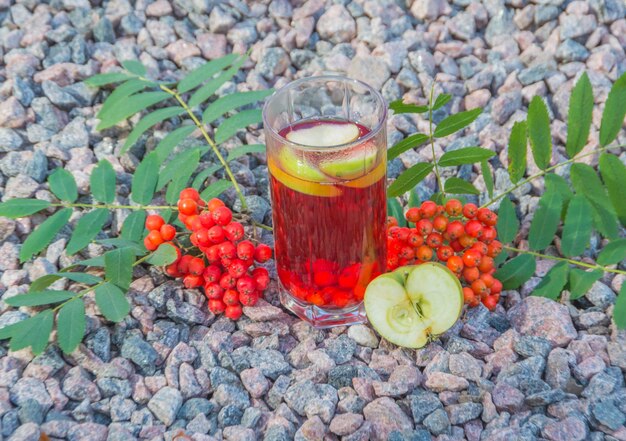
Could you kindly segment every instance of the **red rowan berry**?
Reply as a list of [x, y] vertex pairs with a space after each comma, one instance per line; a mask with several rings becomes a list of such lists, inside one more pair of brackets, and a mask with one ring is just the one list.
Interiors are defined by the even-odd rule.
[[200, 258], [196, 257], [195, 257], [190, 260], [190, 261], [188, 265], [189, 271], [190, 274], [194, 275], [198, 275], [198, 276], [203, 274], [205, 267], [204, 260]]
[[477, 306], [479, 303], [478, 299], [477, 299], [475, 294], [472, 289], [468, 287], [464, 287], [463, 290], [464, 302], [470, 306]]
[[191, 289], [196, 288], [202, 286], [203, 282], [203, 280], [201, 276], [189, 274], [190, 275], [186, 275], [183, 279], [183, 283], [184, 285], [187, 289]]
[[251, 274], [255, 282], [257, 289], [261, 291], [265, 290], [268, 286], [270, 282], [270, 278], [267, 269], [263, 268], [255, 268]]
[[398, 226], [398, 221], [392, 216], [388, 216], [386, 222], [387, 229], [392, 228], [390, 227]]
[[451, 248], [456, 252], [459, 252], [463, 250], [464, 248], [457, 239], [453, 241], [451, 241], [450, 244]]
[[441, 233], [445, 232], [447, 228], [447, 226], [449, 222], [447, 217], [443, 215], [437, 215], [433, 220], [433, 228], [437, 231]]
[[245, 240], [238, 243], [236, 249], [237, 253], [237, 257], [243, 260], [248, 260], [254, 257], [254, 252], [255, 248], [253, 243], [249, 241]]
[[494, 240], [488, 246], [488, 256], [492, 257], [493, 258], [497, 257], [502, 251], [502, 245], [500, 241]]
[[477, 219], [481, 222], [485, 224], [485, 225], [492, 226], [496, 225], [497, 221], [497, 215], [493, 212], [490, 210], [486, 208], [482, 208], [478, 210], [477, 215]]
[[218, 207], [212, 211], [212, 215], [213, 219], [217, 225], [224, 226], [228, 225], [232, 219], [232, 212], [227, 206]]
[[237, 291], [233, 289], [227, 289], [229, 290], [225, 290], [222, 300], [227, 306], [231, 305], [235, 305], [239, 304], [239, 295]]
[[238, 278], [242, 276], [246, 273], [246, 268], [243, 262], [239, 259], [234, 258], [229, 264], [227, 269], [229, 274], [234, 277]]
[[206, 267], [203, 272], [203, 276], [206, 282], [218, 282], [222, 274], [220, 267], [214, 264], [211, 264], [207, 266]]
[[247, 275], [242, 275], [237, 281], [236, 285], [237, 291], [241, 294], [250, 294], [256, 292], [256, 284], [254, 280], [251, 276]]
[[175, 262], [168, 265], [165, 270], [168, 275], [175, 278], [182, 276], [182, 273], [179, 271], [178, 266], [176, 262]]
[[497, 231], [494, 227], [490, 226], [484, 226], [483, 229], [483, 234], [481, 238], [481, 240], [487, 244], [491, 243], [491, 242], [497, 238]]
[[204, 285], [205, 293], [205, 294], [208, 299], [221, 299], [224, 292], [224, 289], [221, 287], [216, 283], [208, 283]]
[[254, 258], [257, 262], [262, 263], [263, 263], [269, 260], [272, 256], [272, 252], [271, 248], [267, 245], [263, 244], [258, 244], [254, 252]]
[[458, 238], [460, 245], [464, 248], [468, 248], [472, 246], [476, 241], [476, 238], [473, 237], [467, 234], [464, 234]]
[[457, 199], [449, 199], [445, 204], [445, 209], [446, 213], [450, 216], [454, 216], [455, 217], [461, 215], [463, 207], [462, 203]]
[[159, 230], [164, 223], [165, 223], [163, 218], [159, 215], [156, 215], [152, 214], [154, 215], [148, 215], [146, 219], [145, 225], [146, 229], [151, 230]]
[[197, 201], [201, 198], [197, 190], [193, 188], [185, 188], [180, 192], [179, 199], [191, 199], [195, 201]]
[[471, 288], [476, 295], [481, 297], [485, 295], [486, 295], [488, 290], [486, 285], [485, 282], [480, 279], [478, 279], [471, 283]]
[[145, 248], [149, 251], [155, 251], [158, 247], [158, 245], [153, 244], [151, 240], [146, 236], [143, 241]]
[[178, 208], [181, 213], [187, 215], [191, 215], [196, 214], [197, 210], [197, 202], [194, 200], [190, 198], [185, 198], [187, 199], [181, 199], [178, 203]]
[[219, 246], [217, 245], [212, 245], [206, 250], [205, 254], [209, 263], [214, 264], [220, 261], [219, 252]]
[[407, 243], [411, 246], [413, 247], [417, 247], [421, 246], [424, 242], [423, 236], [419, 234], [415, 231], [412, 231], [409, 235], [407, 239]]
[[462, 257], [464, 265], [467, 267], [475, 267], [480, 263], [482, 256], [479, 251], [472, 249], [470, 249], [465, 251]]
[[491, 288], [493, 285], [495, 281], [494, 277], [492, 275], [488, 274], [483, 274], [480, 276], [480, 280], [482, 280], [485, 284], [487, 288]]
[[408, 209], [405, 215], [405, 217], [408, 222], [415, 223], [420, 220], [421, 217], [419, 208], [417, 207], [413, 207]]
[[427, 236], [427, 237], [425, 241], [427, 245], [431, 247], [432, 248], [437, 248], [442, 245], [443, 239], [440, 233], [432, 233]]
[[464, 268], [462, 273], [464, 278], [467, 283], [471, 283], [476, 280], [479, 279], [480, 275], [480, 271], [475, 267], [467, 267], [465, 268]]
[[408, 260], [412, 260], [415, 256], [415, 253], [413, 248], [409, 246], [404, 246], [400, 251], [399, 256], [400, 258]]
[[429, 261], [432, 259], [433, 255], [433, 250], [429, 247], [425, 245], [421, 245], [423, 246], [418, 247], [415, 253], [415, 255], [419, 260], [424, 261]]
[[230, 289], [235, 288], [237, 278], [232, 275], [228, 272], [225, 272], [221, 277], [219, 283], [220, 287], [224, 289]]
[[176, 234], [176, 230], [175, 227], [169, 224], [165, 224], [161, 226], [159, 230], [162, 237], [164, 241], [169, 241], [173, 240]]
[[195, 256], [189, 255], [183, 255], [178, 262], [178, 268], [180, 272], [184, 274], [188, 274], [189, 272], [189, 264], [194, 257]]
[[490, 270], [494, 268], [494, 259], [491, 257], [487, 255], [483, 255], [479, 264], [478, 267], [479, 270], [484, 273], [488, 273]]
[[463, 235], [465, 231], [462, 222], [461, 222], [457, 220], [451, 222], [447, 225], [446, 232], [453, 241], [459, 238]]
[[477, 211], [478, 209], [476, 205], [472, 203], [467, 203], [463, 208], [462, 212], [464, 217], [469, 218], [467, 219], [472, 219], [476, 217]]
[[229, 241], [225, 241], [218, 245], [218, 253], [221, 259], [222, 258], [234, 259], [237, 256], [236, 249], [235, 245], [231, 242]]
[[433, 226], [432, 222], [428, 219], [422, 219], [417, 222], [416, 227], [417, 232], [422, 235], [425, 236], [429, 235], [432, 231], [433, 230]]
[[213, 242], [210, 240], [209, 236], [209, 232], [210, 231], [205, 228], [201, 228], [192, 233], [192, 237], [195, 237], [197, 243], [201, 246], [207, 247], [208, 246], [212, 245]]
[[228, 318], [232, 320], [238, 320], [242, 315], [242, 309], [241, 305], [230, 305], [232, 306], [227, 306], [224, 312], [224, 315]]
[[208, 236], [210, 241], [215, 244], [219, 244], [225, 240], [225, 236], [224, 231], [222, 227], [218, 225], [215, 225], [208, 230]]
[[436, 204], [432, 201], [425, 201], [421, 204], [420, 209], [420, 213], [423, 219], [424, 218], [431, 218], [436, 215], [437, 209], [437, 204]]
[[242, 305], [245, 306], [254, 306], [258, 301], [259, 297], [259, 293], [255, 291], [254, 291], [250, 293], [245, 293], [245, 294], [240, 292], [239, 296], [239, 300]]
[[454, 250], [449, 246], [440, 246], [437, 250], [437, 256], [439, 260], [445, 262], [454, 254]]
[[492, 294], [498, 294], [502, 291], [503, 287], [501, 282], [497, 279], [494, 278], [494, 281], [492, 286], [490, 290]]
[[237, 222], [231, 222], [224, 227], [224, 231], [228, 239], [234, 242], [241, 240], [244, 236], [244, 229], [241, 223]]
[[480, 241], [476, 241], [471, 247], [471, 249], [473, 249], [479, 252], [484, 255], [486, 255], [488, 251], [488, 247], [487, 246], [484, 242]]
[[487, 295], [482, 301], [483, 305], [488, 309], [491, 311], [493, 311], [496, 309], [499, 298], [497, 295]]
[[208, 211], [203, 211], [199, 216], [200, 221], [202, 225], [204, 228], [208, 229], [215, 225], [215, 221], [214, 221], [210, 212]]
[[472, 237], [477, 238], [481, 237], [483, 233], [483, 227], [481, 223], [479, 221], [475, 220], [470, 220], [466, 223], [465, 228], [465, 232]]
[[199, 216], [194, 214], [194, 215], [189, 216], [187, 219], [186, 225], [190, 230], [195, 231], [200, 230], [198, 229], [204, 228], [201, 221]]
[[462, 258], [458, 256], [454, 255], [454, 256], [449, 257], [446, 263], [446, 265], [452, 272], [457, 273], [458, 273], [463, 270], [463, 266], [464, 266]]
[[220, 207], [225, 206], [225, 203], [221, 200], [217, 198], [213, 198], [207, 202], [207, 209], [212, 212], [217, 208]]
[[163, 238], [158, 230], [151, 230], [146, 237], [151, 243], [156, 248], [157, 247], [164, 242]]
[[211, 312], [217, 315], [223, 313], [227, 307], [221, 299], [210, 299], [208, 303], [208, 307]]

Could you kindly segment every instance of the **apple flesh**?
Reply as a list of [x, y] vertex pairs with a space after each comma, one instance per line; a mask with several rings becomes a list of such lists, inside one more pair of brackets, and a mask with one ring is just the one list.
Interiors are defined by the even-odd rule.
[[304, 128], [293, 130], [287, 133], [286, 139], [294, 143], [314, 147], [331, 147], [346, 144], [354, 141], [359, 138], [360, 132], [358, 126], [353, 123], [342, 123], [330, 122], [326, 123], [322, 122], [321, 123]]
[[348, 180], [357, 178], [366, 174], [372, 167], [376, 160], [376, 151], [368, 150], [362, 146], [355, 147], [353, 152], [348, 154], [345, 158], [337, 159], [330, 161], [321, 163], [319, 167], [321, 171], [327, 175], [340, 179]]
[[382, 337], [399, 346], [411, 348], [420, 348], [426, 345], [431, 337], [442, 334], [453, 326], [460, 315], [463, 305], [463, 294], [461, 285], [457, 277], [447, 268], [437, 263], [426, 263], [416, 266], [406, 266], [378, 277], [369, 284], [365, 292], [364, 305], [369, 321]]

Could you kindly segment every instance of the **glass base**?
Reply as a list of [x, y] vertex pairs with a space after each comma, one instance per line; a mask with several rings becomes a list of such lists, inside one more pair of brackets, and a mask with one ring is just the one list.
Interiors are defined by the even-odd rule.
[[367, 321], [363, 302], [348, 308], [338, 309], [324, 309], [308, 303], [303, 302], [292, 296], [279, 282], [279, 288], [280, 300], [283, 306], [300, 318], [316, 328], [327, 328], [357, 324], [366, 323]]

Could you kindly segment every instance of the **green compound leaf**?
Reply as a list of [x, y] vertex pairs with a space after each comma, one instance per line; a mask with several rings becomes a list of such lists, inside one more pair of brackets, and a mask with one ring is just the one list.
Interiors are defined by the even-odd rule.
[[107, 281], [112, 283], [125, 290], [129, 287], [132, 280], [133, 266], [135, 259], [135, 253], [133, 249], [128, 247], [111, 250], [104, 254], [105, 273], [105, 277]]
[[403, 210], [401, 205], [397, 198], [393, 197], [387, 197], [387, 215], [393, 217], [397, 220], [400, 227], [404, 227], [407, 226], [406, 220], [404, 216]]
[[403, 194], [412, 189], [428, 175], [433, 170], [433, 165], [429, 163], [418, 163], [402, 173], [388, 188], [387, 193], [388, 197], [395, 197]]
[[532, 277], [536, 269], [536, 262], [533, 256], [526, 254], [521, 254], [505, 263], [501, 268], [494, 273], [494, 277], [502, 282], [503, 288], [507, 290], [512, 289], [516, 289]]
[[594, 169], [589, 165], [578, 163], [574, 163], [571, 168], [570, 175], [572, 183], [577, 193], [585, 196], [593, 208], [592, 214], [595, 226], [602, 235], [611, 239], [617, 238], [618, 234], [618, 220], [606, 191]]
[[119, 108], [130, 95], [143, 90], [151, 84], [135, 78], [129, 80], [118, 86], [114, 90], [106, 99], [97, 115], [97, 117], [101, 120], [108, 118], [114, 117]]
[[491, 169], [487, 160], [483, 160], [481, 163], [481, 169], [485, 183], [486, 188], [488, 192], [489, 197], [493, 199], [494, 184], [493, 175]]
[[68, 255], [72, 255], [86, 247], [97, 235], [101, 231], [109, 216], [109, 210], [102, 208], [87, 213], [80, 218], [76, 224], [75, 228], [66, 250]]
[[169, 156], [175, 147], [185, 139], [196, 129], [196, 125], [189, 125], [180, 127], [171, 132], [160, 141], [154, 151], [157, 156], [159, 164], [163, 163]]
[[587, 73], [583, 73], [573, 89], [571, 94], [568, 113], [568, 127], [566, 147], [567, 155], [571, 158], [575, 157], [586, 145], [589, 135], [592, 119], [592, 115], [594, 100], [592, 86]]
[[529, 234], [529, 248], [534, 251], [545, 249], [552, 241], [555, 235], [560, 222], [562, 206], [562, 200], [560, 196], [557, 192], [546, 192], [540, 199], [538, 207], [531, 223]]
[[210, 97], [226, 82], [233, 78], [237, 73], [245, 61], [247, 60], [248, 56], [244, 55], [235, 61], [230, 68], [222, 72], [214, 78], [211, 79], [193, 93], [189, 100], [188, 104], [190, 107], [194, 107], [204, 102]]
[[455, 194], [472, 194], [477, 195], [481, 192], [472, 184], [462, 179], [455, 177], [450, 177], [445, 181], [444, 188], [446, 193]]
[[64, 305], [59, 311], [57, 318], [57, 339], [60, 347], [64, 353], [68, 354], [74, 351], [83, 339], [85, 331], [85, 307], [82, 299], [77, 298]]
[[38, 212], [49, 207], [51, 203], [47, 201], [35, 199], [31, 199], [15, 198], [16, 199], [11, 199], [4, 202], [0, 203], [0, 217], [5, 217], [13, 219], [24, 217]]
[[265, 90], [234, 93], [219, 98], [208, 106], [204, 112], [202, 118], [202, 122], [205, 124], [210, 124], [218, 118], [228, 112], [243, 106], [254, 103], [265, 98], [273, 93], [275, 89], [269, 89]]
[[496, 154], [493, 151], [479, 147], [466, 147], [444, 153], [441, 157], [438, 164], [443, 167], [477, 163], [490, 158]]
[[205, 190], [201, 192], [201, 198], [204, 200], [209, 200], [218, 196], [222, 193], [229, 188], [233, 186], [233, 183], [229, 180], [220, 179], [220, 180], [214, 182], [208, 186]]
[[605, 146], [615, 140], [621, 129], [626, 115], [626, 73], [624, 73], [613, 85], [608, 95], [602, 117], [600, 129], [600, 145]]
[[69, 208], [65, 208], [58, 211], [37, 227], [25, 240], [20, 251], [20, 261], [24, 262], [28, 260], [34, 255], [38, 253], [46, 247], [54, 238], [59, 231], [66, 225], [70, 218], [73, 210]]
[[239, 112], [233, 116], [223, 121], [217, 129], [215, 135], [215, 142], [219, 144], [225, 141], [236, 134], [238, 130], [243, 129], [251, 125], [262, 122], [262, 111], [259, 109], [252, 109], [250, 110], [244, 110]]
[[603, 266], [617, 264], [626, 259], [626, 239], [619, 239], [611, 242], [607, 245], [603, 249], [598, 256], [597, 263]]
[[11, 351], [16, 351], [30, 346], [33, 354], [38, 355], [44, 350], [48, 343], [54, 320], [54, 314], [52, 310], [47, 309], [21, 322], [18, 331], [11, 339], [10, 348]]
[[94, 169], [90, 177], [90, 182], [92, 195], [95, 200], [108, 204], [114, 202], [116, 190], [115, 191], [116, 177], [115, 172], [110, 162], [104, 159], [99, 161], [98, 165]]
[[439, 95], [438, 95], [433, 105], [433, 111], [437, 110], [442, 107], [450, 101], [452, 97], [450, 94], [443, 93]]
[[139, 61], [135, 60], [126, 60], [121, 62], [121, 65], [128, 71], [138, 76], [145, 76], [146, 74], [146, 69], [144, 65]]
[[190, 174], [195, 171], [199, 163], [201, 155], [206, 152], [207, 147], [197, 147], [192, 149], [183, 151], [175, 156], [160, 172], [158, 178], [158, 182], [156, 186], [156, 191], [160, 191], [166, 185], [175, 178], [180, 175]]
[[116, 286], [110, 283], [106, 283], [95, 288], [95, 299], [97, 305], [104, 317], [113, 322], [120, 322], [130, 311], [130, 304], [126, 298], [122, 290]]
[[94, 87], [98, 87], [106, 85], [121, 82], [133, 78], [126, 73], [116, 72], [97, 74], [85, 80], [85, 83], [89, 86]]
[[132, 186], [131, 199], [135, 202], [142, 205], [147, 205], [151, 202], [154, 195], [159, 176], [159, 162], [155, 152], [152, 152], [147, 155], [137, 167], [132, 179]]
[[164, 243], [159, 246], [146, 260], [146, 262], [157, 266], [161, 266], [170, 264], [174, 262], [178, 257], [176, 250], [171, 244]]
[[24, 323], [26, 322], [26, 327], [28, 327], [28, 318], [5, 326], [0, 329], [0, 340], [8, 339], [20, 333], [23, 328], [25, 327]]
[[508, 197], [504, 197], [501, 202], [499, 207], [498, 214], [497, 227], [498, 237], [501, 242], [506, 244], [512, 242], [515, 238], [519, 230], [520, 223], [517, 217], [514, 205]]
[[545, 185], [546, 191], [552, 191], [556, 192], [560, 195], [563, 202], [563, 208], [561, 216], [564, 220], [568, 205], [572, 197], [574, 196], [572, 191], [567, 180], [560, 176], [553, 173], [549, 173], [544, 176], [545, 181]]
[[594, 283], [602, 277], [603, 272], [600, 270], [585, 271], [577, 268], [570, 268], [569, 279], [570, 300], [575, 300], [583, 296], [591, 288]]
[[429, 107], [425, 105], [424, 106], [420, 106], [413, 104], [407, 104], [403, 103], [402, 98], [397, 100], [393, 101], [389, 104], [389, 109], [393, 111], [395, 114], [410, 113], [424, 113], [429, 111]]
[[29, 306], [39, 306], [62, 302], [76, 296], [76, 293], [64, 290], [60, 291], [52, 290], [45, 290], [47, 291], [33, 292], [29, 292], [25, 294], [20, 294], [9, 298], [5, 300], [7, 304], [14, 307]]
[[543, 277], [541, 281], [533, 291], [531, 295], [536, 296], [549, 298], [554, 300], [558, 299], [568, 280], [569, 267], [567, 262], [559, 262]]
[[422, 144], [430, 139], [427, 135], [418, 133], [410, 136], [399, 142], [392, 147], [387, 151], [387, 157], [388, 161], [393, 160], [401, 154], [410, 149], [418, 146]]
[[545, 170], [549, 165], [552, 153], [552, 141], [550, 129], [550, 121], [547, 106], [541, 97], [535, 96], [531, 101], [528, 110], [527, 122], [529, 135], [533, 157], [536, 164], [540, 169]]
[[191, 186], [197, 190], [199, 190], [209, 176], [212, 176], [214, 173], [222, 168], [221, 164], [214, 164], [209, 166], [198, 173], [194, 178], [193, 182]]
[[44, 290], [59, 279], [64, 278], [80, 283], [88, 285], [92, 285], [101, 282], [101, 278], [88, 273], [68, 272], [58, 272], [56, 273], [48, 274], [41, 277], [32, 282], [29, 288], [29, 293], [39, 292]]
[[184, 188], [188, 187], [188, 183], [192, 175], [196, 168], [191, 169], [191, 167], [187, 167], [179, 173], [169, 184], [167, 187], [166, 196], [166, 202], [171, 205], [176, 205], [180, 193]]
[[623, 283], [616, 301], [613, 312], [613, 319], [616, 325], [620, 329], [626, 329], [626, 283]]
[[599, 159], [599, 169], [614, 209], [622, 225], [626, 226], [626, 198], [624, 194], [626, 187], [626, 167], [617, 156], [607, 153], [603, 153]]
[[238, 54], [229, 54], [210, 61], [192, 71], [180, 81], [177, 88], [179, 93], [185, 93], [195, 88], [214, 75], [232, 64], [238, 56]]
[[125, 220], [122, 227], [121, 234], [121, 238], [132, 241], [137, 242], [142, 241], [146, 218], [147, 216], [145, 210], [138, 210], [130, 213]]
[[568, 207], [563, 229], [562, 233], [561, 250], [563, 254], [568, 257], [578, 256], [582, 254], [589, 244], [592, 230], [592, 221], [590, 215], [592, 208], [583, 195], [576, 195], [571, 200]]
[[178, 106], [172, 106], [158, 109], [144, 116], [135, 126], [127, 138], [119, 154], [121, 155], [127, 152], [149, 128], [163, 121], [186, 112], [185, 109]]
[[229, 162], [251, 153], [266, 153], [266, 146], [263, 144], [252, 144], [248, 145], [245, 145], [233, 148], [228, 153], [226, 161]]
[[48, 177], [48, 182], [51, 190], [60, 200], [71, 203], [75, 202], [78, 197], [77, 184], [72, 174], [68, 171], [62, 168], [59, 168]]
[[527, 125], [525, 121], [521, 122], [514, 122], [509, 139], [508, 154], [509, 164], [508, 169], [512, 184], [514, 184], [521, 180], [525, 174], [527, 165]]
[[408, 208], [418, 207], [422, 204], [421, 203], [417, 190], [417, 188], [413, 188], [413, 189], [409, 191], [408, 204], [407, 203]]
[[439, 138], [447, 136], [456, 132], [466, 127], [474, 121], [479, 116], [482, 111], [481, 107], [453, 114], [447, 117], [437, 125], [434, 133], [434, 137]]
[[105, 113], [105, 116], [99, 115], [101, 121], [96, 130], [103, 130], [112, 127], [131, 116], [151, 106], [167, 99], [172, 96], [166, 92], [156, 91], [151, 92], [144, 92], [138, 93], [125, 97], [123, 106], [118, 106], [115, 112]]

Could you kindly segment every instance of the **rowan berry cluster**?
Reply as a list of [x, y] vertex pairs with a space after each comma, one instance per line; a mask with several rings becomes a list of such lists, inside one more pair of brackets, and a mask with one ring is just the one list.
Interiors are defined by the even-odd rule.
[[417, 264], [434, 260], [439, 260], [449, 268], [464, 284], [463, 292], [465, 303], [473, 307], [482, 302], [489, 310], [494, 310], [499, 300], [503, 284], [492, 276], [495, 271], [494, 259], [502, 250], [502, 244], [496, 240], [497, 232], [495, 226], [497, 222], [497, 215], [487, 208], [477, 208], [476, 204], [468, 203], [464, 205], [457, 199], [450, 199], [443, 206], [427, 200], [418, 207], [411, 208], [404, 214], [407, 221], [415, 227], [399, 227], [396, 219], [389, 216], [387, 227], [387, 269], [392, 270], [404, 265]]
[[174, 226], [165, 223], [161, 216], [151, 215], [147, 217], [146, 226], [149, 232], [143, 242], [148, 250], [155, 250], [161, 243], [169, 242], [177, 249], [178, 259], [166, 267], [166, 273], [174, 278], [182, 277], [185, 287], [191, 288], [203, 287], [208, 301], [208, 307], [215, 314], [224, 313], [226, 317], [236, 320], [242, 316], [242, 306], [254, 306], [270, 282], [269, 272], [263, 267], [254, 267], [254, 261], [262, 263], [272, 258], [272, 249], [264, 244], [255, 245], [249, 240], [244, 240], [244, 229], [242, 224], [233, 220], [233, 213], [220, 199], [213, 199], [207, 202], [203, 201], [195, 189], [187, 188], [180, 192], [178, 204], [178, 219], [189, 230], [178, 234], [182, 235], [189, 234], [189, 241], [193, 246], [182, 252], [178, 241], [172, 242], [177, 234]]

